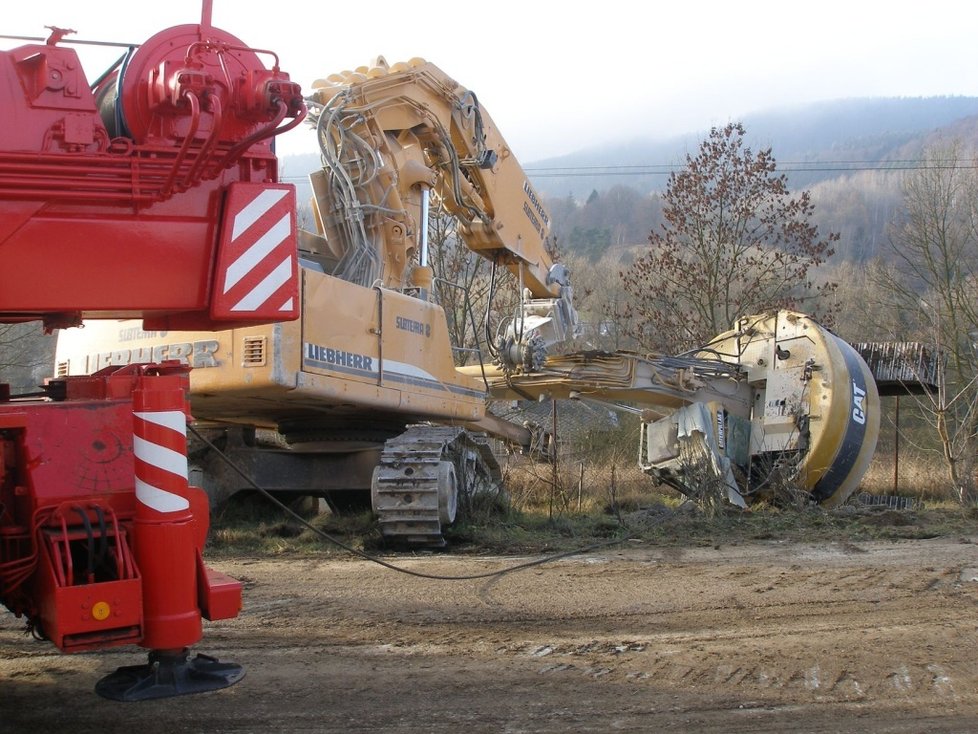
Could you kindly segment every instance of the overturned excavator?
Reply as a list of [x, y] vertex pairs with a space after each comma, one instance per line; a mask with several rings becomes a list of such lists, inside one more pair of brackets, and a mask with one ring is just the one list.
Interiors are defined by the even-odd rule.
[[731, 503], [742, 507], [760, 499], [775, 499], [785, 491], [802, 491], [827, 508], [843, 503], [855, 490], [872, 460], [879, 431], [879, 394], [870, 370], [854, 348], [812, 319], [799, 313], [784, 310], [741, 318], [734, 327], [694, 352], [680, 356], [645, 356], [624, 352], [588, 352], [551, 357], [540, 371], [513, 375], [497, 368], [488, 373], [490, 395], [500, 399], [575, 399], [622, 403], [642, 413], [639, 465], [646, 473], [692, 496], [711, 485]]
[[[549, 256], [550, 218], [534, 188], [476, 96], [433, 65], [420, 60], [389, 66], [380, 59], [375, 65], [321, 79], [308, 101], [324, 165], [310, 176], [314, 228], [300, 233], [300, 320], [212, 333], [143, 330], [138, 323], [93, 324], [59, 338], [58, 373], [67, 375], [144, 361], [172, 359], [191, 365], [191, 395], [196, 424], [243, 470], [239, 473], [205, 449], [191, 456], [194, 472], [214, 503], [247, 486], [241, 472], [269, 491], [322, 496], [335, 507], [370, 503], [387, 538], [414, 545], [443, 545], [443, 529], [457, 518], [458, 498], [501, 478], [485, 436], [489, 434], [526, 446], [533, 439], [528, 428], [497, 419], [487, 408], [488, 401], [521, 398], [583, 398], [626, 402], [647, 412], [640, 459], [648, 472], [680, 488], [689, 485], [693, 465], [718, 477], [731, 501], [743, 503], [765, 493], [774, 472], [798, 482], [820, 502], [839, 503], [856, 487], [875, 447], [879, 408], [867, 367], [849, 346], [804, 315], [783, 312], [744, 319], [694, 355], [655, 358], [625, 353], [551, 356], [552, 346], [573, 337], [577, 321], [568, 271]], [[514, 273], [519, 286], [517, 310], [483, 346], [484, 359], [476, 367], [456, 368], [445, 310], [434, 300], [427, 231], [431, 203], [455, 216], [460, 240], [472, 253]]]

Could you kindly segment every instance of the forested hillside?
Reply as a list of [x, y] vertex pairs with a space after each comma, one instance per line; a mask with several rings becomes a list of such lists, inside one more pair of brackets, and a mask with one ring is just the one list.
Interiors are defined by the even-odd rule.
[[[955, 125], [964, 118], [978, 115], [978, 97], [931, 97], [927, 98], [887, 98], [838, 100], [746, 116], [741, 120], [747, 131], [747, 142], [756, 148], [771, 147], [782, 168], [789, 173], [789, 183], [793, 188], [806, 187], [869, 164], [898, 159], [905, 149], [937, 129]], [[553, 200], [569, 195], [580, 201], [596, 190], [600, 191], [622, 185], [645, 192], [660, 191], [664, 188], [668, 173], [683, 164], [686, 154], [694, 152], [706, 133], [706, 129], [675, 138], [659, 139], [651, 129], [647, 138], [624, 141], [615, 141], [613, 131], [609, 131], [608, 141], [583, 141], [579, 152], [556, 158], [530, 161], [520, 157], [538, 189]]]
[[[861, 262], [879, 255], [887, 236], [887, 228], [898, 211], [904, 174], [919, 167], [925, 150], [958, 141], [962, 158], [959, 165], [972, 166], [969, 149], [978, 147], [978, 98], [936, 98], [924, 99], [853, 100], [814, 106], [802, 110], [759, 116], [744, 122], [748, 141], [754, 148], [771, 147], [780, 173], [785, 173], [792, 191], [809, 190], [816, 205], [815, 221], [822, 230], [841, 234], [836, 259]], [[596, 261], [607, 249], [646, 243], [650, 231], [661, 223], [660, 195], [671, 171], [680, 169], [687, 151], [694, 151], [700, 140], [691, 138], [655, 144], [643, 143], [597, 149], [561, 159], [561, 168], [552, 160], [526, 166], [531, 177], [545, 195], [553, 216], [555, 233], [563, 249]], [[654, 170], [654, 175], [639, 175], [635, 172]], [[575, 175], [558, 176], [559, 171]]]

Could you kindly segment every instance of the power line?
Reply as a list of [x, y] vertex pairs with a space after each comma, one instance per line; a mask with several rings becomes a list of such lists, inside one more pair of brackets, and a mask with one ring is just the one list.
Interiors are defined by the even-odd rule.
[[[976, 161], [944, 161], [937, 163], [930, 163], [925, 160], [906, 159], [889, 161], [788, 161], [777, 166], [775, 173], [886, 171], [941, 170], [972, 170], [978, 168]], [[683, 171], [687, 166], [678, 164], [644, 164], [640, 165], [571, 166], [561, 167], [527, 167], [525, 172], [536, 177], [625, 176], [666, 175]]]
[[[795, 161], [791, 160], [776, 162], [780, 165], [804, 166], [809, 165], [858, 165], [907, 164], [926, 164], [930, 162], [926, 159], [914, 158], [910, 159], [889, 159], [884, 161], [872, 160], [837, 160]], [[667, 168], [684, 167], [680, 164], [651, 163], [649, 164], [615, 164], [588, 166], [583, 165], [565, 166], [531, 167], [526, 170], [534, 170], [543, 171], [573, 169], [595, 169], [614, 168], [618, 169], [639, 168]], [[959, 164], [963, 161], [956, 159], [952, 161], [942, 161], [941, 164]], [[963, 162], [970, 165], [974, 161], [968, 160]]]
[[[816, 162], [794, 161], [785, 162], [776, 168], [776, 173], [803, 173], [807, 172], [836, 173], [871, 171], [880, 172], [898, 172], [928, 170], [978, 170], [978, 164], [974, 161], [949, 161], [929, 164], [926, 160], [910, 159], [900, 159], [890, 161], [820, 161]], [[687, 166], [678, 164], [652, 164], [549, 167], [526, 167], [524, 172], [535, 178], [604, 177], [624, 177], [668, 175], [682, 171]], [[305, 181], [306, 176], [283, 176], [281, 180], [293, 182]]]

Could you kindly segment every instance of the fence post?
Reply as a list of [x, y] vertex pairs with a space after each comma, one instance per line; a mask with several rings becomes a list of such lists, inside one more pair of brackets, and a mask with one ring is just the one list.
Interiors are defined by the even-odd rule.
[[584, 463], [585, 462], [581, 461], [580, 466], [580, 473], [578, 491], [578, 499], [577, 508], [579, 514], [582, 510], [582, 497], [584, 477]]
[[895, 424], [894, 439], [894, 478], [893, 491], [894, 495], [899, 494], [899, 464], [900, 442], [900, 397], [898, 394], [895, 399], [895, 416], [894, 420]]
[[552, 399], [552, 481], [549, 508], [549, 516], [552, 520], [553, 514], [553, 507], [559, 478], [558, 473], [558, 441], [557, 430], [558, 420], [556, 399]]

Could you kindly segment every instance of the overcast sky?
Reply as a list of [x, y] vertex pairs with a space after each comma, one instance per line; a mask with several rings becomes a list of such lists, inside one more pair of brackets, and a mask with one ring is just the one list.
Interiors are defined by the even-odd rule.
[[[967, 0], [864, 2], [857, 0], [809, 2], [761, 0], [672, 2], [547, 0], [429, 0], [422, 2], [307, 0], [213, 0], [213, 23], [252, 46], [277, 51], [283, 68], [306, 89], [314, 79], [364, 64], [381, 54], [391, 63], [417, 56], [433, 62], [477, 95], [521, 161], [530, 162], [596, 145], [640, 136], [658, 138], [706, 129], [757, 111], [820, 100], [862, 96], [978, 95], [978, 2]], [[166, 26], [200, 22], [199, 0], [129, 3], [69, 0], [5, 3], [0, 34], [42, 35], [46, 24], [74, 28], [79, 39], [139, 43]], [[90, 79], [96, 77], [118, 53], [84, 54], [83, 61]], [[314, 146], [311, 132], [280, 148], [283, 153], [298, 152], [297, 145]], [[0, 49], [19, 45], [16, 41], [0, 40]]]

